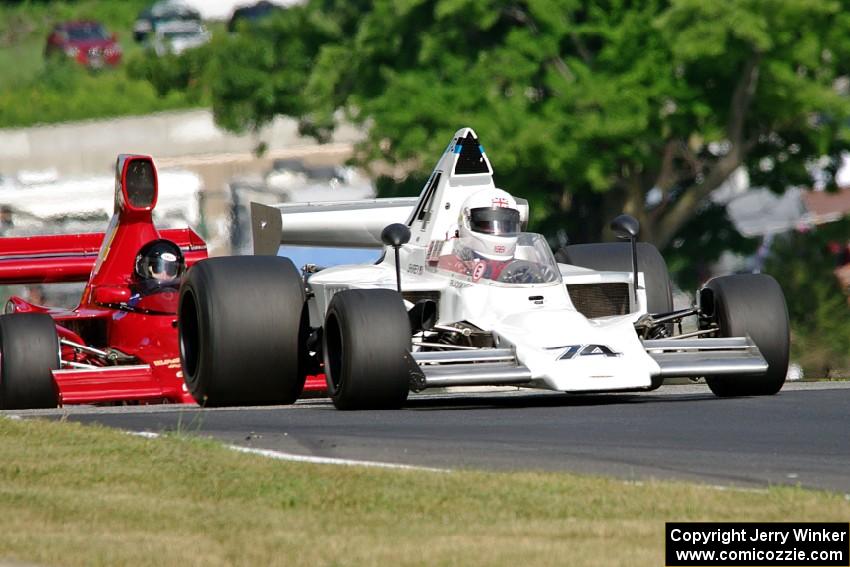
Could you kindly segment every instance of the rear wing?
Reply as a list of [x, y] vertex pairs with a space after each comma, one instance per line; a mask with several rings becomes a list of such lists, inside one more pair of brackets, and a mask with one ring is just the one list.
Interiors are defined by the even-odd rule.
[[252, 231], [255, 255], [276, 255], [281, 244], [300, 246], [312, 246], [342, 248], [383, 248], [380, 234], [388, 224], [408, 222], [420, 197], [404, 198], [387, 198], [351, 201], [314, 202], [268, 206], [251, 202]]
[[[0, 238], [0, 285], [16, 284], [87, 282], [100, 250], [105, 233], [79, 234]], [[159, 231], [160, 237], [175, 242], [182, 250], [188, 267], [206, 256], [206, 245], [201, 237], [190, 228], [183, 229], [168, 229]]]

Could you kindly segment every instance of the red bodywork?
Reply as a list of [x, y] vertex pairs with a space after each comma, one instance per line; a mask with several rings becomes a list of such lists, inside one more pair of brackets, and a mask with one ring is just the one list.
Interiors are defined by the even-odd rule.
[[[58, 309], [36, 305], [16, 296], [9, 298], [5, 312], [44, 312], [54, 318], [61, 345], [61, 368], [53, 372], [60, 405], [111, 402], [155, 402], [196, 403], [185, 387], [180, 364], [177, 328], [178, 289], [167, 287], [140, 298], [134, 276], [136, 257], [141, 247], [155, 240], [166, 239], [180, 246], [188, 267], [207, 256], [206, 244], [191, 228], [159, 230], [153, 225], [152, 212], [157, 199], [156, 173], [151, 157], [121, 155], [117, 162], [115, 212], [105, 233], [0, 238], [0, 284], [87, 282], [78, 307], [72, 310]], [[148, 161], [153, 177], [153, 195], [131, 201], [127, 192], [127, 173], [130, 165]], [[305, 391], [324, 391], [326, 387], [324, 376], [308, 377]], [[68, 343], [82, 345], [113, 356], [105, 357]]]

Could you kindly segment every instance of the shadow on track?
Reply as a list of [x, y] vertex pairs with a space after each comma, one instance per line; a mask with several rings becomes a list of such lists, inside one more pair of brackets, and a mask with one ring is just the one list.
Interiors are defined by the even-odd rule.
[[491, 393], [469, 393], [447, 394], [443, 396], [411, 396], [403, 408], [407, 410], [423, 411], [440, 410], [513, 409], [541, 407], [578, 407], [601, 406], [620, 404], [640, 404], [666, 402], [683, 402], [699, 400], [717, 399], [712, 393], [700, 394], [657, 395], [643, 393], [624, 393], [572, 394], [541, 392], [523, 392]]

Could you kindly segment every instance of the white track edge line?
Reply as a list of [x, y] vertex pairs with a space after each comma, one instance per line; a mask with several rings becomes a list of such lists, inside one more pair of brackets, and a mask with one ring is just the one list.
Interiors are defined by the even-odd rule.
[[[257, 455], [277, 460], [315, 464], [323, 464], [343, 466], [356, 466], [403, 470], [411, 470], [446, 473], [451, 471], [450, 469], [419, 466], [385, 462], [301, 455], [266, 449], [255, 448], [226, 444], [225, 447], [238, 452]], [[160, 437], [159, 433], [144, 431], [127, 431], [131, 435], [152, 439]]]
[[447, 473], [452, 471], [449, 469], [419, 466], [385, 462], [360, 460], [327, 457], [307, 456], [271, 450], [246, 447], [234, 445], [227, 445], [228, 448], [239, 452], [259, 455], [278, 460], [301, 462], [316, 464], [329, 464], [347, 466], [358, 466], [380, 468], [423, 471]]

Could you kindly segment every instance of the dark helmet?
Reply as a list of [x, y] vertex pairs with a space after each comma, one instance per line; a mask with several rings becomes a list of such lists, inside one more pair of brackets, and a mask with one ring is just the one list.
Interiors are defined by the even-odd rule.
[[185, 263], [183, 255], [179, 247], [173, 242], [161, 239], [150, 242], [142, 247], [136, 257], [135, 266], [135, 276], [143, 281], [152, 280], [159, 282], [168, 282], [176, 280], [185, 272]]

